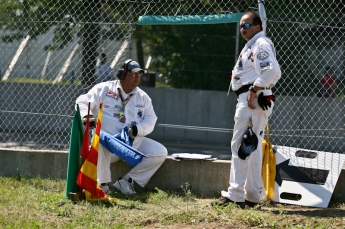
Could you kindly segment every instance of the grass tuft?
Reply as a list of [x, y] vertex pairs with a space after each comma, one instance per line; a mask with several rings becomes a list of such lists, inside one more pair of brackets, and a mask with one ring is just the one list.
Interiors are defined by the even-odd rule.
[[263, 205], [261, 210], [241, 210], [234, 204], [230, 204], [226, 207], [210, 207], [211, 199], [205, 199], [193, 193], [189, 183], [182, 184], [180, 191], [164, 191], [158, 188], [138, 191], [137, 195], [126, 196], [112, 189], [109, 195], [117, 200], [117, 205], [101, 202], [90, 203], [85, 201], [75, 203], [65, 198], [65, 180], [36, 178], [26, 178], [19, 175], [15, 177], [0, 177], [0, 190], [1, 194], [0, 203], [0, 228], [74, 228], [162, 228], [248, 228], [252, 227], [257, 228], [343, 228], [345, 205], [339, 201], [331, 204], [332, 208], [320, 209], [284, 205], [268, 202]]

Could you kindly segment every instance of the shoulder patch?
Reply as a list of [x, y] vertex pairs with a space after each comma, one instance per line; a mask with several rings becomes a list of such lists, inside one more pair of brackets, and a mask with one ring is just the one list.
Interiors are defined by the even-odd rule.
[[259, 60], [263, 60], [267, 58], [269, 55], [267, 52], [260, 52], [257, 56], [257, 57]]

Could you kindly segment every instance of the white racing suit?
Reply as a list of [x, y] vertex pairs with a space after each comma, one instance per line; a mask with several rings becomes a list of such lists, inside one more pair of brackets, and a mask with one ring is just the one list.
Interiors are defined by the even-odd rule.
[[[167, 149], [161, 144], [151, 139], [144, 137], [153, 131], [157, 118], [152, 105], [151, 99], [144, 91], [137, 87], [130, 94], [126, 94], [123, 90], [119, 80], [98, 83], [86, 94], [80, 95], [75, 102], [80, 106], [81, 117], [87, 116], [88, 102], [92, 103], [90, 108], [92, 116], [97, 117], [100, 102], [104, 101], [103, 108], [101, 129], [111, 135], [115, 135], [121, 132], [123, 127], [126, 126], [129, 128], [135, 123], [137, 127], [138, 133], [134, 140], [132, 147], [137, 150], [146, 155], [140, 163], [131, 169], [127, 175], [132, 178], [135, 182], [144, 187], [153, 175], [163, 163], [167, 156]], [[98, 152], [97, 179], [99, 184], [111, 182], [111, 175], [110, 164], [120, 160], [120, 158], [111, 153], [104, 147], [100, 143]], [[133, 94], [126, 105], [124, 111], [119, 91], [120, 89], [124, 100], [131, 94]], [[126, 119], [125, 123], [119, 122], [120, 112], [123, 112]]]
[[[253, 104], [256, 108], [251, 110], [248, 106], [248, 91], [238, 96], [234, 120], [235, 122], [233, 135], [231, 143], [232, 161], [230, 172], [230, 185], [227, 191], [222, 191], [221, 195], [235, 202], [243, 202], [247, 200], [258, 204], [264, 196], [263, 183], [261, 175], [262, 165], [262, 143], [265, 127], [268, 121], [268, 117], [272, 114], [274, 104], [272, 100], [272, 106], [267, 110], [263, 110], [258, 104], [257, 98], [254, 99]], [[275, 49], [271, 40], [266, 37], [263, 32], [259, 32], [245, 45], [232, 72], [232, 78], [231, 85], [233, 92], [239, 89], [244, 85], [252, 84], [259, 87], [265, 88], [257, 92], [257, 97], [262, 92], [266, 95], [272, 95], [271, 87], [274, 86], [281, 76], [280, 67], [276, 59]], [[258, 147], [247, 160], [243, 160], [238, 157], [238, 150], [240, 146], [243, 135], [247, 129], [250, 117], [252, 118], [253, 130], [258, 138]]]

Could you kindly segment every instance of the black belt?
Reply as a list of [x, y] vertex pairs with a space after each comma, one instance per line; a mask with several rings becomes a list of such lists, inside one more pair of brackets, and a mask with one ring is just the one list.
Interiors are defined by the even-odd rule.
[[[248, 91], [251, 86], [253, 86], [253, 84], [247, 84], [249, 85], [244, 85], [240, 88], [238, 90], [234, 91], [237, 96], [238, 96], [243, 93]], [[269, 90], [272, 88], [268, 87], [267, 88], [263, 88], [260, 90]]]
[[234, 91], [237, 96], [238, 96], [243, 93], [245, 92], [249, 92], [248, 91], [251, 85], [252, 86], [254, 85], [252, 84], [247, 84], [249, 85], [244, 85], [240, 88], [238, 90]]

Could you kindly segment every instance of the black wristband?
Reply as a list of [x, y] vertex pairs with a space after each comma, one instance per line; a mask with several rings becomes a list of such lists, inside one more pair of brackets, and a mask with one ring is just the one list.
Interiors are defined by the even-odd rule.
[[253, 92], [253, 93], [257, 93], [257, 92], [254, 88], [254, 86], [250, 86], [249, 90]]
[[133, 136], [137, 136], [138, 133], [137, 126], [133, 126], [131, 127], [133, 135]]

